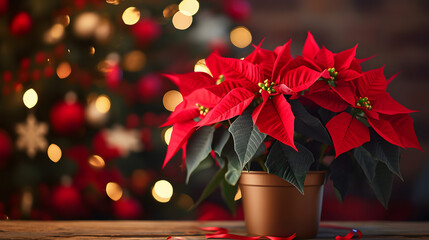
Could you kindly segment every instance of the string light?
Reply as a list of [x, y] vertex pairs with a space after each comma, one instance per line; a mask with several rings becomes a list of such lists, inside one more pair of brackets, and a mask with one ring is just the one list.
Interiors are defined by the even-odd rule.
[[192, 16], [189, 16], [184, 14], [180, 11], [179, 11], [175, 13], [172, 19], [173, 26], [177, 29], [180, 30], [184, 30], [190, 27], [192, 23], [193, 19]]
[[123, 22], [127, 25], [133, 25], [137, 23], [139, 21], [140, 17], [140, 11], [135, 7], [130, 7], [126, 9], [125, 9], [122, 15], [122, 18]]
[[49, 158], [51, 161], [56, 163], [57, 162], [61, 159], [62, 155], [62, 152], [59, 146], [55, 144], [51, 144], [48, 148], [47, 150], [47, 154]]
[[230, 34], [230, 39], [233, 45], [239, 48], [244, 48], [248, 46], [252, 41], [252, 36], [250, 32], [247, 28], [243, 26], [240, 26], [233, 29]]
[[169, 111], [174, 111], [174, 110], [178, 104], [180, 104], [183, 100], [181, 93], [175, 90], [171, 90], [167, 92], [166, 92], [163, 97], [163, 104], [165, 108]]
[[37, 103], [38, 101], [38, 96], [35, 90], [31, 88], [26, 91], [23, 96], [23, 102], [26, 107], [30, 109], [34, 107]]
[[94, 55], [95, 53], [95, 47], [93, 46], [92, 45], [89, 49], [89, 53], [90, 55]]
[[164, 203], [169, 202], [173, 194], [173, 188], [171, 184], [168, 181], [164, 180], [161, 180], [157, 181], [152, 189], [152, 194], [155, 200], [156, 200], [159, 202]]
[[114, 182], [108, 182], [106, 186], [106, 193], [110, 199], [112, 199], [113, 201], [117, 201], [122, 198], [123, 192], [123, 191], [120, 185]]
[[60, 79], [64, 79], [68, 77], [71, 73], [71, 67], [69, 63], [67, 62], [63, 62], [59, 64], [56, 71], [57, 74]]
[[91, 156], [88, 160], [89, 165], [93, 168], [96, 169], [100, 169], [104, 168], [105, 164], [105, 163], [104, 159], [97, 155], [92, 155], [94, 156]]
[[102, 95], [98, 96], [95, 102], [95, 106], [96, 110], [100, 112], [101, 113], [106, 113], [110, 110], [111, 104], [110, 99], [105, 95]]
[[199, 8], [199, 2], [195, 0], [183, 0], [179, 5], [178, 7], [181, 12], [186, 15], [191, 16], [195, 15], [198, 12]]
[[169, 127], [169, 128], [165, 130], [164, 135], [164, 140], [167, 145], [169, 145], [171, 138], [173, 127]]

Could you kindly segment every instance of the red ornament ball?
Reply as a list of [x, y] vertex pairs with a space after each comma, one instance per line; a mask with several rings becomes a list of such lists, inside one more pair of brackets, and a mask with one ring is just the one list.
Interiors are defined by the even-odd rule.
[[8, 0], [0, 0], [0, 15], [4, 13], [8, 10], [8, 6], [9, 4]]
[[148, 102], [161, 95], [162, 89], [162, 80], [158, 75], [154, 74], [149, 74], [144, 76], [139, 80], [138, 84], [137, 89], [139, 96], [143, 103], [144, 102]]
[[30, 59], [26, 57], [26, 58], [21, 59], [20, 63], [20, 67], [22, 70], [26, 70], [30, 67], [31, 63], [31, 60]]
[[134, 113], [129, 115], [128, 115], [126, 119], [126, 127], [131, 129], [136, 128], [140, 125], [140, 119], [138, 115]]
[[9, 136], [5, 130], [0, 129], [0, 167], [2, 167], [6, 162], [9, 158], [12, 152], [12, 142]]
[[119, 157], [121, 154], [120, 149], [114, 146], [110, 146], [107, 141], [106, 137], [106, 133], [104, 131], [100, 131], [99, 133], [94, 136], [93, 143], [94, 153], [102, 157], [105, 161], [109, 161], [112, 159]]
[[50, 117], [51, 125], [55, 132], [59, 134], [68, 135], [73, 134], [77, 132], [83, 127], [84, 123], [84, 107], [80, 104], [76, 102], [72, 103], [64, 102], [65, 101], [55, 104], [51, 110]]
[[30, 15], [26, 12], [21, 12], [14, 16], [14, 17], [11, 22], [10, 29], [11, 34], [14, 36], [21, 36], [26, 34], [31, 30], [33, 23], [33, 21]]
[[44, 71], [44, 76], [47, 78], [49, 78], [53, 76], [54, 74], [54, 68], [50, 65], [49, 65], [45, 67], [43, 73]]
[[42, 52], [38, 52], [35, 56], [35, 60], [37, 64], [41, 64], [45, 62], [46, 61], [46, 57], [44, 53]]
[[75, 218], [82, 217], [84, 210], [82, 202], [82, 198], [81, 194], [78, 189], [72, 186], [60, 186], [53, 190], [52, 197], [52, 204], [53, 208], [58, 215], [62, 218]]
[[40, 80], [41, 76], [41, 73], [39, 69], [34, 69], [32, 72], [32, 73], [31, 77], [33, 81], [37, 81]]
[[134, 25], [133, 25], [131, 29], [132, 33], [135, 37], [136, 38], [138, 43], [145, 46], [148, 45], [153, 42], [161, 36], [162, 30], [158, 22], [153, 19], [147, 18], [149, 19], [143, 19], [138, 22]]
[[246, 0], [225, 0], [224, 3], [224, 9], [227, 14], [232, 18], [235, 20], [240, 21], [245, 20], [250, 16], [251, 12], [251, 7], [248, 1]]
[[13, 77], [12, 72], [10, 71], [6, 71], [4, 72], [3, 73], [3, 80], [4, 82], [8, 82], [12, 81]]
[[129, 198], [121, 198], [121, 199], [115, 202], [114, 203], [113, 207], [115, 216], [120, 219], [138, 219], [142, 217], [142, 213], [143, 213], [141, 205], [135, 199]]

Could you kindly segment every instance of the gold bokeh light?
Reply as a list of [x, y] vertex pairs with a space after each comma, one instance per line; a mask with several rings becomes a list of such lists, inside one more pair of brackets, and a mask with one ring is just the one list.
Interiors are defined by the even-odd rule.
[[250, 32], [247, 28], [243, 26], [240, 26], [233, 29], [230, 34], [230, 39], [233, 45], [239, 48], [244, 48], [248, 46], [252, 41], [252, 36]]
[[92, 45], [89, 49], [89, 53], [90, 55], [94, 55], [95, 53], [95, 47], [93, 46]]
[[192, 16], [189, 16], [184, 14], [180, 11], [179, 11], [175, 13], [172, 19], [173, 26], [177, 29], [180, 30], [185, 30], [191, 26], [193, 20]]
[[125, 9], [122, 15], [122, 18], [123, 22], [127, 25], [133, 25], [137, 23], [139, 21], [140, 17], [140, 11], [135, 7], [127, 7], [129, 8]]
[[205, 59], [201, 59], [199, 60], [198, 60], [194, 67], [194, 72], [204, 72], [210, 75], [211, 77], [212, 75], [210, 71], [206, 65]]
[[54, 144], [52, 144], [48, 147], [47, 152], [47, 154], [49, 158], [51, 161], [56, 163], [57, 162], [61, 159], [62, 155], [62, 153], [61, 149], [58, 145]]
[[240, 187], [239, 189], [238, 187], [237, 192], [234, 198], [234, 201], [237, 201], [242, 198], [242, 195]]
[[178, 10], [178, 5], [176, 4], [172, 4], [168, 5], [168, 6], [164, 8], [163, 13], [164, 18], [169, 18], [173, 16]]
[[123, 61], [122, 63], [123, 67], [126, 71], [135, 72], [142, 70], [146, 63], [146, 56], [143, 52], [138, 50], [135, 50], [128, 53], [124, 56]]
[[106, 193], [108, 196], [108, 197], [114, 201], [118, 201], [122, 197], [123, 193], [123, 191], [121, 187], [118, 183], [112, 182], [108, 182], [106, 186]]
[[106, 113], [110, 110], [111, 104], [110, 100], [107, 95], [101, 95], [99, 96], [98, 96], [95, 102], [95, 107], [98, 112], [102, 113]]
[[68, 77], [71, 73], [72, 70], [70, 64], [67, 62], [63, 62], [59, 64], [56, 70], [56, 72], [57, 74], [60, 79], [64, 79]]
[[105, 166], [105, 162], [104, 159], [97, 155], [92, 155], [94, 156], [91, 156], [88, 160], [89, 165], [93, 168], [96, 169], [101, 169]]
[[164, 180], [161, 180], [157, 181], [152, 189], [152, 194], [155, 200], [156, 200], [159, 202], [164, 203], [169, 202], [173, 194], [173, 188], [171, 184], [168, 181]]
[[183, 0], [179, 5], [178, 7], [181, 12], [186, 15], [191, 16], [195, 15], [198, 12], [199, 8], [199, 2], [195, 0]]
[[35, 90], [31, 88], [26, 91], [23, 96], [23, 102], [26, 107], [30, 109], [34, 107], [37, 103], [38, 101], [38, 96]]
[[170, 142], [173, 129], [173, 127], [170, 127], [164, 131], [164, 137], [163, 137], [166, 144], [169, 145]]
[[169, 111], [174, 111], [174, 110], [178, 104], [180, 104], [183, 100], [181, 93], [175, 90], [171, 90], [167, 92], [166, 92], [163, 97], [163, 104], [165, 108]]

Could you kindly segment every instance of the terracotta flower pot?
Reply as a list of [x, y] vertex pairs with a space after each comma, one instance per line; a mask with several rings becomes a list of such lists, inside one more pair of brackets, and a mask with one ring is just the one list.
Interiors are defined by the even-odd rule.
[[306, 177], [304, 185], [304, 196], [291, 184], [275, 175], [264, 172], [252, 172], [243, 171], [239, 183], [242, 194], [243, 205], [247, 232], [252, 235], [267, 236], [289, 236], [296, 233], [298, 238], [311, 238], [317, 235], [320, 219], [321, 209], [323, 194], [323, 188], [326, 172], [322, 171], [309, 172]]

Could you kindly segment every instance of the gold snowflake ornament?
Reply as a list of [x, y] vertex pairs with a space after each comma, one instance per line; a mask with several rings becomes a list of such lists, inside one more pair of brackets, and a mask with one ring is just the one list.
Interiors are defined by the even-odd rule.
[[48, 124], [44, 123], [39, 123], [33, 114], [29, 114], [27, 118], [26, 122], [17, 124], [16, 127], [16, 131], [18, 135], [17, 143], [17, 148], [22, 150], [25, 149], [29, 157], [33, 158], [36, 154], [38, 150], [45, 151], [47, 147], [47, 141], [45, 137], [48, 131]]

